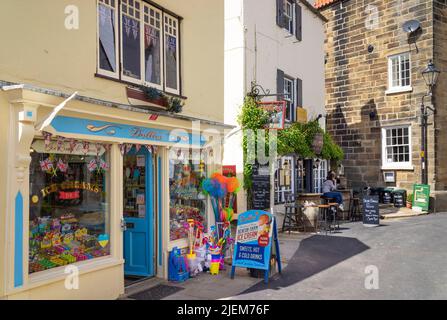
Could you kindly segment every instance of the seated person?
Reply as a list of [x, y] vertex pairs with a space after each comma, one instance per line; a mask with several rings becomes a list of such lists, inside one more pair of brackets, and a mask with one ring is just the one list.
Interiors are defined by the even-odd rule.
[[341, 193], [336, 191], [337, 190], [336, 183], [336, 176], [334, 172], [329, 172], [328, 176], [322, 187], [323, 197], [335, 199], [335, 200], [339, 205], [340, 210], [343, 210], [343, 198]]

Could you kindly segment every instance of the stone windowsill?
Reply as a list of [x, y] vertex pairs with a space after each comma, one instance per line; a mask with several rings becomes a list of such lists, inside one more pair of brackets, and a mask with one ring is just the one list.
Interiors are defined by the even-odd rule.
[[386, 90], [385, 93], [387, 95], [397, 94], [404, 93], [412, 92], [413, 90], [414, 89], [410, 86], [406, 86], [408, 87], [403, 87], [393, 88]]

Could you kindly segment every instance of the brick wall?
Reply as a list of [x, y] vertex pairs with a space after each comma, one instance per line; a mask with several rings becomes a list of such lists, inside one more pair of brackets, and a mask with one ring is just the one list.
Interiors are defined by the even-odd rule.
[[[426, 0], [380, 0], [374, 1], [349, 0], [340, 2], [321, 10], [329, 20], [326, 27], [327, 36], [325, 45], [327, 54], [326, 71], [326, 101], [328, 129], [345, 151], [346, 156], [344, 164], [349, 186], [357, 189], [366, 186], [383, 186], [381, 127], [405, 124], [412, 124], [412, 154], [414, 170], [396, 171], [397, 183], [388, 185], [412, 190], [412, 184], [420, 182], [420, 132], [419, 121], [421, 97], [428, 90], [420, 73], [433, 57], [433, 2]], [[386, 94], [388, 87], [388, 56], [395, 53], [411, 52], [411, 78], [412, 92], [393, 94]], [[434, 162], [435, 154], [433, 125], [429, 129], [429, 181], [434, 187]], [[410, 38], [401, 28], [405, 21], [416, 19], [420, 21], [422, 28], [415, 36]], [[375, 49], [371, 52], [367, 52], [370, 45]], [[378, 15], [378, 21], [373, 19], [376, 11]], [[441, 173], [447, 176], [447, 169]], [[447, 142], [438, 141], [439, 145]], [[428, 122], [433, 122], [432, 116]], [[415, 39], [418, 49], [414, 44]]]

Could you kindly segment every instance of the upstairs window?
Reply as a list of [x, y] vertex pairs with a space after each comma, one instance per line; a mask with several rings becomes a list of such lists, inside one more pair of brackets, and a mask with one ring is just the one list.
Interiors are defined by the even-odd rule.
[[179, 78], [178, 74], [179, 66], [178, 36], [178, 21], [173, 17], [166, 14], [164, 15], [165, 49], [165, 54], [166, 68], [165, 72], [166, 80], [166, 91], [173, 93], [178, 92], [179, 86]]
[[[128, 82], [153, 87], [174, 94], [180, 95], [180, 79], [179, 34], [180, 30], [179, 19], [171, 14], [167, 14], [161, 8], [155, 7], [144, 1], [136, 0], [98, 0], [98, 73]], [[120, 34], [120, 43], [117, 39]], [[118, 8], [121, 9], [118, 15]]]
[[117, 22], [118, 18], [117, 9], [117, 4], [118, 0], [99, 0], [98, 7], [98, 28], [99, 32], [98, 53], [98, 65], [103, 74], [106, 75], [116, 77], [118, 76], [118, 56], [116, 48], [117, 48], [118, 36], [117, 28], [118, 28]]
[[285, 29], [287, 29], [288, 30], [290, 34], [294, 34], [295, 24], [295, 17], [294, 6], [295, 4], [291, 1], [285, 1], [284, 17], [285, 25]]
[[284, 99], [286, 102], [286, 117], [285, 115], [286, 120], [291, 122], [294, 121], [295, 98], [295, 85], [294, 80], [286, 77], [284, 79]]
[[139, 1], [129, 0], [121, 0], [121, 31], [122, 45], [121, 49], [122, 57], [122, 78], [127, 81], [135, 82], [135, 80], [141, 80], [141, 27], [140, 23], [141, 13], [141, 9]]
[[162, 87], [163, 72], [162, 49], [162, 42], [161, 38], [162, 32], [162, 12], [159, 10], [144, 3], [144, 51], [145, 73], [145, 82], [147, 85], [151, 85], [159, 89]]
[[279, 27], [287, 30], [290, 34], [295, 36], [298, 41], [302, 41], [302, 9], [300, 5], [294, 0], [276, 0], [276, 23]]
[[389, 57], [388, 62], [389, 91], [402, 91], [411, 90], [411, 72], [410, 53], [404, 53]]

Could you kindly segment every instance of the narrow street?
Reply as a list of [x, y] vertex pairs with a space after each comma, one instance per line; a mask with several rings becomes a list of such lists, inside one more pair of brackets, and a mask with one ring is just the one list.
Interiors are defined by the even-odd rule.
[[[359, 223], [343, 225], [343, 230], [335, 236], [313, 236], [301, 241], [297, 250], [282, 275], [268, 285], [268, 290], [261, 282], [234, 298], [241, 299], [447, 299], [447, 277], [445, 266], [447, 255], [445, 248], [447, 241], [447, 214], [438, 214], [402, 220], [388, 221], [377, 228], [365, 228]], [[371, 265], [377, 266], [379, 273], [379, 290], [365, 290], [365, 268]]]
[[[376, 228], [365, 228], [360, 222], [343, 224], [339, 232], [328, 236], [320, 235], [312, 235], [302, 239], [291, 239], [288, 235], [280, 236], [283, 255], [287, 257], [287, 264], [281, 275], [276, 274], [267, 286], [262, 282], [254, 283], [258, 280], [242, 276], [232, 281], [226, 275], [219, 275], [219, 280], [208, 275], [204, 275], [180, 285], [185, 289], [164, 299], [195, 299], [202, 298], [197, 289], [205, 283], [209, 285], [210, 299], [250, 299], [254, 300], [275, 299], [424, 299], [447, 299], [447, 275], [445, 271], [447, 232], [447, 214], [437, 214], [406, 219], [383, 221], [381, 226]], [[377, 266], [379, 275], [378, 279], [379, 289], [365, 290], [365, 279], [368, 275], [365, 271], [366, 266]], [[240, 270], [241, 274], [246, 270]], [[230, 292], [234, 292], [230, 297]]]

